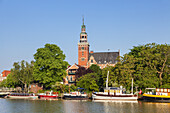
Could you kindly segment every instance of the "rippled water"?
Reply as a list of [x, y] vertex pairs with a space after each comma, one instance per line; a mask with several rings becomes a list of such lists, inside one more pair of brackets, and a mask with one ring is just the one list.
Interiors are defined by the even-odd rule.
[[170, 103], [157, 103], [145, 102], [141, 102], [141, 101], [133, 103], [129, 102], [116, 102], [96, 101], [84, 101], [64, 100], [57, 100], [53, 101], [47, 100], [23, 100], [5, 99], [0, 99], [0, 113], [170, 113]]

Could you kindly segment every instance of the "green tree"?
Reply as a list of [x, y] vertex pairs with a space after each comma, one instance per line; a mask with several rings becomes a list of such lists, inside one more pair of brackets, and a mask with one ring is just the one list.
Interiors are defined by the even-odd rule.
[[29, 84], [33, 81], [33, 67], [34, 63], [32, 60], [30, 65], [28, 62], [27, 62], [23, 60], [20, 62], [22, 63], [16, 62], [13, 64], [13, 69], [12, 67], [11, 72], [8, 76], [6, 82], [7, 86], [9, 87], [24, 86], [25, 93], [26, 92], [28, 92], [28, 88]]
[[43, 87], [46, 89], [50, 88], [57, 82], [61, 82], [66, 74], [66, 70], [68, 66], [68, 62], [64, 61], [65, 60], [65, 56], [61, 50], [57, 45], [53, 44], [46, 44], [44, 48], [41, 48], [37, 49], [37, 51], [34, 55], [35, 62], [34, 67], [34, 77], [36, 82], [43, 84]]
[[89, 73], [85, 75], [81, 77], [80, 77], [77, 83], [77, 86], [83, 88], [84, 88], [88, 91], [99, 91], [99, 85], [98, 87], [97, 82], [99, 82], [99, 76], [95, 73]]

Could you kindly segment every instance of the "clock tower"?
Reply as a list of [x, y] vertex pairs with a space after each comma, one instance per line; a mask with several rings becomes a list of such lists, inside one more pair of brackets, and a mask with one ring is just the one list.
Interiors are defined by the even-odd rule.
[[82, 66], [83, 67], [87, 68], [87, 64], [89, 55], [89, 46], [90, 46], [87, 40], [86, 26], [84, 24], [84, 16], [83, 19], [83, 25], [81, 27], [80, 39], [78, 43], [78, 65]]

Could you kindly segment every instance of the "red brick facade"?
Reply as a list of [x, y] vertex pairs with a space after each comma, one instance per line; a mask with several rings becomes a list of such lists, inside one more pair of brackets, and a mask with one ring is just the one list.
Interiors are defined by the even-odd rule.
[[8, 75], [8, 73], [9, 75], [11, 71], [7, 70], [4, 70], [2, 73], [2, 77], [7, 77]]
[[81, 67], [86, 67], [87, 69], [87, 65], [89, 54], [89, 44], [87, 40], [87, 36], [86, 29], [84, 28], [86, 28], [84, 24], [84, 20], [83, 23], [83, 24], [81, 28], [80, 39], [79, 43], [78, 44], [78, 65], [83, 66]]

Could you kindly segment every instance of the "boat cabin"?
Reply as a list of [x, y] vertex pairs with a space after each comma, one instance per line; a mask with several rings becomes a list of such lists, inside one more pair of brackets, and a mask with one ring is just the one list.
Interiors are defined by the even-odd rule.
[[146, 88], [145, 90], [146, 94], [157, 95], [159, 95], [170, 96], [170, 88]]
[[121, 86], [122, 87], [109, 87], [104, 89], [104, 93], [106, 94], [115, 95], [121, 95], [126, 93], [126, 89]]

